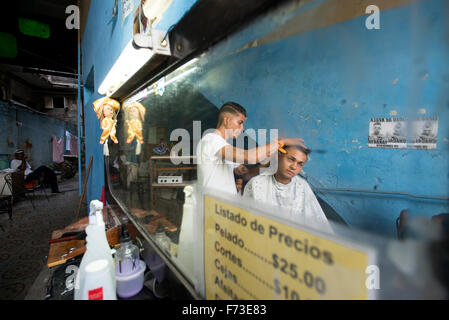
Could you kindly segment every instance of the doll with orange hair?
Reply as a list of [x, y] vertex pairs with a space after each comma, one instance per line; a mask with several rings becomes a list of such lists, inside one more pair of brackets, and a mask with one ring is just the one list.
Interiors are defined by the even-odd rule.
[[131, 143], [135, 137], [140, 144], [144, 144], [142, 132], [143, 127], [142, 126], [142, 122], [144, 121], [146, 109], [141, 103], [136, 102], [125, 108], [126, 122], [128, 126], [128, 137], [126, 143]]
[[100, 121], [101, 128], [103, 131], [100, 140], [100, 144], [104, 144], [109, 137], [115, 144], [119, 143], [116, 137], [116, 127], [117, 119], [116, 111], [120, 109], [120, 103], [113, 99], [106, 97], [96, 100], [93, 104], [94, 110], [97, 115], [97, 117]]

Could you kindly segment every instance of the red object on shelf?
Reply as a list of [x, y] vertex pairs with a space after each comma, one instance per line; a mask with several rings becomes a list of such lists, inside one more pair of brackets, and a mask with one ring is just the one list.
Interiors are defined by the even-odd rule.
[[102, 202], [104, 207], [106, 207], [106, 203], [105, 192], [105, 185], [104, 187], [103, 185], [102, 190], [100, 201]]

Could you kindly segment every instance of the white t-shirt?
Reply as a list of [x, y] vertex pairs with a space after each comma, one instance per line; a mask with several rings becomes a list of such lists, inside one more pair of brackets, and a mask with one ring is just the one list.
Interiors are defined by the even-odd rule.
[[312, 190], [306, 180], [298, 176], [293, 177], [290, 183], [286, 184], [279, 183], [272, 174], [262, 174], [252, 178], [245, 187], [244, 193], [244, 197], [252, 198], [259, 202], [267, 203], [273, 206], [277, 206], [283, 209], [273, 214], [296, 223], [310, 226], [326, 232], [333, 233], [332, 229], [321, 207]]
[[[11, 161], [11, 166], [10, 164], [11, 169], [17, 170], [21, 165], [22, 164], [22, 160], [19, 160], [15, 159]], [[25, 177], [29, 174], [32, 173], [31, 167], [27, 161], [26, 163], [26, 168], [24, 173]]]
[[198, 171], [198, 182], [205, 188], [210, 188], [232, 194], [237, 194], [233, 169], [239, 165], [239, 164], [229, 161], [223, 160], [219, 152], [224, 146], [229, 145], [221, 136], [215, 133], [207, 133], [201, 140], [198, 145], [197, 151]]

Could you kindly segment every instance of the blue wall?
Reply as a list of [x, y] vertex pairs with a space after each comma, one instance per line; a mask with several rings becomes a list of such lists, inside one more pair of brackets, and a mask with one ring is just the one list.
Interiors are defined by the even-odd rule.
[[[322, 150], [322, 153], [312, 154], [305, 170], [313, 187], [356, 189], [401, 192], [419, 195], [448, 197], [449, 191], [448, 133], [449, 105], [449, 43], [449, 24], [445, 14], [449, 11], [449, 4], [443, 0], [432, 0], [381, 11], [381, 30], [369, 30], [365, 28], [366, 15], [333, 25], [262, 44], [248, 49], [238, 50], [242, 45], [260, 37], [274, 20], [262, 21], [244, 32], [211, 50], [203, 59], [201, 76], [191, 80], [208, 99], [218, 106], [227, 100], [237, 101], [247, 108], [249, 115], [247, 128], [280, 128], [280, 136], [301, 136], [312, 149]], [[449, 211], [448, 201], [427, 200], [393, 195], [323, 192], [322, 196], [350, 225], [391, 235], [395, 235], [395, 221], [402, 209], [410, 208], [411, 214], [429, 216]], [[437, 150], [400, 150], [371, 148], [367, 147], [370, 118], [419, 117], [418, 109], [426, 108], [426, 116], [437, 116], [439, 120]], [[301, 17], [304, 11], [300, 11], [291, 18]]]
[[[89, 88], [84, 88], [85, 122], [86, 160], [86, 169], [91, 155], [93, 159], [91, 171], [87, 187], [87, 202], [96, 199], [100, 199], [102, 187], [104, 183], [104, 164], [103, 147], [98, 143], [102, 131], [91, 104], [97, 99], [101, 97], [98, 93], [98, 89], [122, 51], [132, 38], [133, 30], [133, 15], [140, 1], [134, 0], [134, 10], [125, 20], [122, 27], [121, 1], [118, 2], [118, 11], [116, 17], [112, 17], [114, 1], [91, 1], [88, 17], [81, 44], [83, 67], [82, 73], [84, 83], [92, 81]], [[160, 30], [168, 30], [172, 24], [176, 24], [183, 15], [189, 10], [196, 0], [175, 0], [163, 15], [163, 19], [155, 27]], [[90, 74], [92, 79], [87, 80]]]
[[[449, 141], [447, 120], [449, 115], [449, 49], [448, 45], [449, 27], [445, 14], [449, 8], [445, 0], [425, 0], [381, 11], [381, 30], [369, 30], [365, 28], [366, 15], [360, 15], [316, 27], [310, 26], [322, 19], [333, 19], [319, 13], [336, 1], [318, 1], [293, 10], [262, 19], [247, 29], [219, 44], [200, 59], [201, 71], [182, 81], [189, 82], [214, 105], [219, 106], [225, 101], [232, 100], [239, 102], [248, 110], [247, 128], [280, 128], [280, 134], [286, 136], [301, 136], [311, 148], [323, 152], [312, 154], [305, 170], [310, 183], [313, 187], [356, 189], [401, 192], [430, 196], [447, 196], [449, 183], [448, 157]], [[362, 193], [324, 192], [320, 194], [350, 225], [394, 236], [396, 218], [402, 209], [409, 208], [413, 215], [431, 216], [448, 210], [448, 201]], [[120, 15], [117, 25], [109, 22], [113, 7], [105, 8], [93, 1], [83, 42], [84, 72], [85, 78], [95, 61], [95, 91], [127, 42], [131, 39], [131, 16], [122, 30]], [[418, 109], [426, 109], [426, 116], [437, 116], [439, 120], [437, 150], [402, 150], [367, 148], [369, 119], [375, 117], [418, 117]], [[86, 137], [87, 159], [94, 154], [94, 166], [88, 190], [88, 200], [99, 198], [104, 179], [102, 148], [97, 142], [102, 131], [90, 105], [99, 96], [95, 94], [86, 102]], [[288, 36], [273, 36], [272, 31], [295, 20], [298, 32], [289, 31]], [[259, 45], [248, 45], [257, 39]], [[316, 16], [308, 17], [314, 9]]]
[[[0, 102], [0, 154], [5, 154], [12, 155], [17, 148], [22, 148], [26, 140], [33, 146], [30, 150], [26, 150], [30, 163], [34, 169], [42, 165], [48, 165], [53, 163], [52, 158], [52, 153], [53, 149], [51, 140], [54, 134], [58, 139], [65, 136], [65, 129], [76, 136], [76, 125], [71, 124], [57, 119], [34, 113], [25, 110], [17, 109], [4, 102]], [[15, 122], [23, 123], [20, 132], [20, 145], [18, 145], [18, 129]], [[13, 143], [10, 146], [8, 140]]]

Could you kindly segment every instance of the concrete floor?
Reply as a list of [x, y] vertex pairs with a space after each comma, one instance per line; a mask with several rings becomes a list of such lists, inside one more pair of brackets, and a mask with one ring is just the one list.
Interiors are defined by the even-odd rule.
[[[53, 230], [61, 229], [74, 222], [79, 200], [78, 177], [77, 175], [72, 179], [59, 183], [61, 194], [52, 194], [47, 188], [48, 202], [43, 194], [37, 192], [34, 202], [36, 209], [34, 211], [29, 200], [22, 200], [13, 206], [13, 217], [10, 221], [7, 213], [0, 214], [0, 300], [10, 300], [39, 299], [38, 292], [29, 292], [35, 283], [44, 283], [46, 275], [46, 266], [49, 247], [48, 241], [51, 237]], [[87, 216], [87, 206], [84, 200], [79, 217]]]

